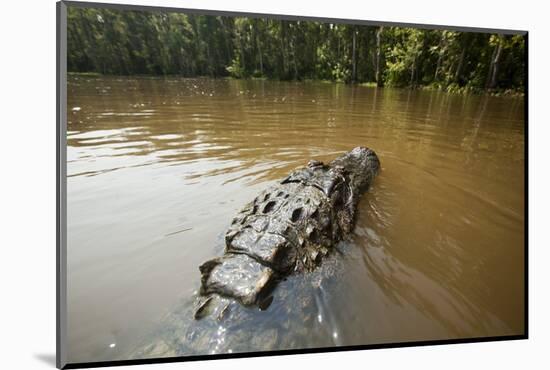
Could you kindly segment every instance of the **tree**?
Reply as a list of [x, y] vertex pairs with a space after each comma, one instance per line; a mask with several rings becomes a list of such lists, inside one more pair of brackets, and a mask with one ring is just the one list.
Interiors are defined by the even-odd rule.
[[507, 35], [396, 27], [383, 27], [325, 23], [312, 21], [291, 21], [259, 18], [208, 16], [192, 14], [117, 10], [68, 7], [68, 71], [73, 72], [93, 72], [105, 74], [130, 75], [140, 74], [224, 77], [229, 76], [237, 78], [262, 77], [283, 80], [317, 79], [358, 83], [366, 82], [375, 83], [379, 88], [384, 85], [406, 87], [431, 86], [452, 91], [456, 90], [511, 89], [522, 90], [524, 86], [525, 38], [521, 35]]

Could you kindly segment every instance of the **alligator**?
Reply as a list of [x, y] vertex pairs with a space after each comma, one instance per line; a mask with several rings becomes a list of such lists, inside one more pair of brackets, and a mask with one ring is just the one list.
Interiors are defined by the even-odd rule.
[[223, 318], [231, 302], [236, 301], [245, 306], [256, 306], [265, 310], [273, 298], [269, 294], [280, 280], [291, 274], [311, 271], [329, 254], [336, 244], [352, 231], [360, 195], [368, 190], [380, 167], [379, 159], [373, 150], [363, 147], [357, 147], [326, 164], [317, 160], [310, 160], [306, 167], [295, 170], [290, 175], [262, 192], [251, 202], [244, 206], [233, 220], [225, 235], [225, 250], [223, 255], [204, 262], [199, 268], [201, 275], [201, 285], [194, 315], [195, 319], [200, 319], [215, 311], [219, 319]]

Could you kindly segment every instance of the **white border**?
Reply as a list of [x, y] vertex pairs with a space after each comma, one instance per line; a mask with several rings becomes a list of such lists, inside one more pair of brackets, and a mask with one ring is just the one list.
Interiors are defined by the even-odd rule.
[[[0, 23], [3, 49], [1, 67], [3, 82], [2, 144], [0, 150], [2, 165], [2, 198], [3, 230], [0, 243], [3, 248], [1, 275], [3, 298], [2, 312], [3, 368], [53, 368], [55, 348], [55, 47], [55, 0], [33, 0], [23, 2], [8, 2]], [[442, 369], [486, 368], [515, 369], [525, 366], [548, 363], [547, 358], [550, 303], [547, 285], [550, 241], [545, 231], [550, 187], [545, 148], [550, 128], [546, 107], [550, 96], [548, 70], [550, 36], [547, 25], [547, 11], [542, 2], [478, 1], [464, 0], [455, 2], [404, 0], [356, 2], [344, 0], [322, 2], [281, 0], [265, 2], [246, 0], [221, 1], [217, 0], [128, 0], [131, 4], [341, 18], [526, 30], [530, 31], [529, 101], [531, 110], [529, 118], [530, 200], [530, 311], [530, 339], [526, 341], [498, 342], [306, 355], [153, 365], [142, 365], [162, 369], [216, 369], [222, 366], [228, 369], [278, 369], [289, 366], [315, 368], [364, 367]]]

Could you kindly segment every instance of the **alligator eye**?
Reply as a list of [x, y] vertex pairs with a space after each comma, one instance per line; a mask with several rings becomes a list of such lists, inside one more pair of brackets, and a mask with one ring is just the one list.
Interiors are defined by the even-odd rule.
[[279, 191], [276, 196], [279, 197], [280, 197], [285, 193], [283, 191]]
[[275, 201], [271, 201], [267, 203], [264, 208], [263, 211], [264, 214], [270, 212], [274, 207], [276, 203]]
[[295, 209], [292, 214], [291, 219], [292, 222], [295, 222], [299, 220], [302, 214], [303, 209], [301, 207], [296, 209]]
[[270, 194], [268, 193], [267, 193], [264, 198], [264, 201], [266, 201], [270, 198]]

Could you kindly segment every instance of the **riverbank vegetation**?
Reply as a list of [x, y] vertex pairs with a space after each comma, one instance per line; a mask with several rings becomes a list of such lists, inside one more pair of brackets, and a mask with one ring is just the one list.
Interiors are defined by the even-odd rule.
[[168, 75], [249, 78], [264, 78], [284, 80], [323, 80], [384, 86], [436, 88], [448, 91], [493, 91], [521, 93], [525, 87], [525, 36], [381, 26], [337, 24], [314, 21], [292, 21], [260, 18], [211, 16], [174, 13], [130, 11], [68, 7], [68, 71], [120, 75]]

